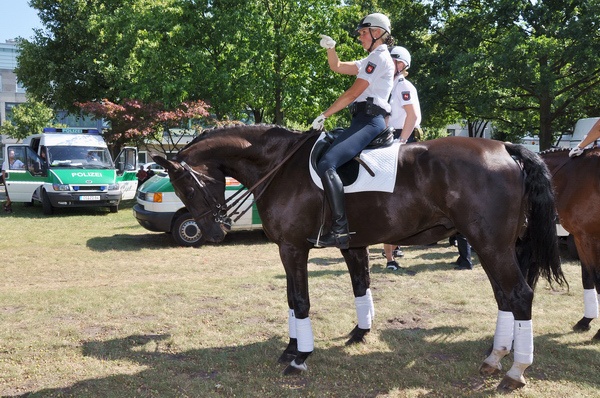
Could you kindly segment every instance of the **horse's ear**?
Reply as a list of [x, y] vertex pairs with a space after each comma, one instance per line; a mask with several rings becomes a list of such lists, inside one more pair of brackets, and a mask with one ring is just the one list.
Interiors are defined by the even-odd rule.
[[152, 158], [155, 162], [163, 167], [169, 172], [174, 172], [181, 168], [180, 164], [169, 160], [163, 157], [158, 155], [156, 155], [152, 156]]

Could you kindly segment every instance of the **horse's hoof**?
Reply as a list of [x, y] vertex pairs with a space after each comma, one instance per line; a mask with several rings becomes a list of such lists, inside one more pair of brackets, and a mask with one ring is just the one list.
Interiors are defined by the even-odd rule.
[[592, 340], [596, 341], [600, 341], [600, 328], [597, 333], [596, 333], [592, 339]]
[[511, 392], [519, 388], [520, 388], [524, 387], [526, 383], [524, 381], [516, 380], [508, 376], [505, 376], [502, 381], [498, 384], [497, 390], [503, 392]]
[[284, 370], [283, 374], [287, 376], [290, 375], [298, 375], [307, 370], [307, 366], [304, 362], [298, 366], [293, 360]]
[[278, 363], [284, 364], [288, 364], [288, 365], [296, 358], [296, 354], [294, 353], [287, 352], [283, 352], [279, 358], [278, 361]]
[[480, 374], [486, 376], [492, 376], [497, 374], [500, 373], [501, 369], [499, 368], [494, 367], [485, 362], [483, 362], [479, 369]]
[[363, 343], [367, 343], [366, 342], [365, 336], [370, 332], [370, 329], [362, 329], [357, 326], [348, 334], [350, 338], [346, 341], [345, 345], [347, 346], [355, 344]]
[[573, 331], [580, 332], [585, 332], [590, 330], [590, 325], [589, 321], [586, 322], [585, 318], [576, 323], [573, 327]]

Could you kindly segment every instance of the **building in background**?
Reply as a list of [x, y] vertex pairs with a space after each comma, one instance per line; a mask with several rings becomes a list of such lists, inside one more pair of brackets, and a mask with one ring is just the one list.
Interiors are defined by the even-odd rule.
[[4, 124], [10, 118], [13, 108], [18, 104], [26, 102], [26, 91], [22, 85], [18, 82], [17, 77], [14, 71], [17, 65], [17, 61], [18, 49], [15, 41], [8, 40], [4, 43], [0, 43], [0, 124]]

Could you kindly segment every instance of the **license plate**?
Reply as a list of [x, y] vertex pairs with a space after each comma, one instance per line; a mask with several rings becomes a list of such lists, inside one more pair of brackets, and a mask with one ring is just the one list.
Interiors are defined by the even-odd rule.
[[79, 199], [81, 201], [96, 201], [100, 200], [100, 196], [80, 196]]

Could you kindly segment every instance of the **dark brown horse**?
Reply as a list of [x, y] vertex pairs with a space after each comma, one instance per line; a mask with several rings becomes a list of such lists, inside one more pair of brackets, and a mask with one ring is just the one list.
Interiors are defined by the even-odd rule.
[[[547, 169], [538, 156], [522, 147], [485, 139], [451, 137], [402, 146], [399, 152], [397, 177], [393, 193], [365, 192], [346, 194], [346, 206], [352, 235], [349, 249], [341, 251], [350, 273], [358, 321], [348, 343], [359, 342], [370, 329], [373, 314], [367, 246], [383, 242], [406, 245], [428, 244], [449, 237], [460, 231], [473, 246], [490, 281], [498, 306], [498, 317], [492, 353], [485, 359], [479, 371], [486, 375], [500, 372], [500, 360], [510, 352], [514, 340], [514, 363], [498, 387], [511, 390], [525, 385], [524, 371], [533, 362], [532, 303], [535, 284], [539, 276], [562, 283], [564, 279], [559, 263], [552, 190]], [[322, 220], [331, 220], [329, 214], [323, 215], [323, 194], [309, 176], [309, 154], [318, 134], [293, 132], [277, 126], [256, 125], [219, 129], [203, 134], [179, 152], [172, 162], [156, 156], [155, 161], [167, 169], [175, 191], [193, 215], [206, 239], [215, 242], [221, 241], [227, 232], [224, 193], [226, 176], [234, 177], [253, 191], [265, 233], [278, 247], [287, 278], [287, 296], [289, 308], [289, 343], [279, 360], [289, 364], [284, 373], [297, 373], [307, 369], [305, 361], [315, 347], [309, 315], [310, 304], [308, 286], [307, 259], [312, 246], [306, 239], [316, 235]]]
[[[593, 319], [598, 317], [598, 297], [600, 293], [600, 149], [587, 150], [581, 155], [571, 159], [568, 155], [570, 150], [559, 148], [545, 151], [540, 154], [550, 170], [555, 191], [556, 207], [561, 224], [574, 238], [576, 249], [582, 264], [582, 280], [584, 292], [584, 315], [572, 329], [578, 331], [586, 331], [590, 329], [590, 323]], [[600, 329], [592, 339], [600, 341]]]

